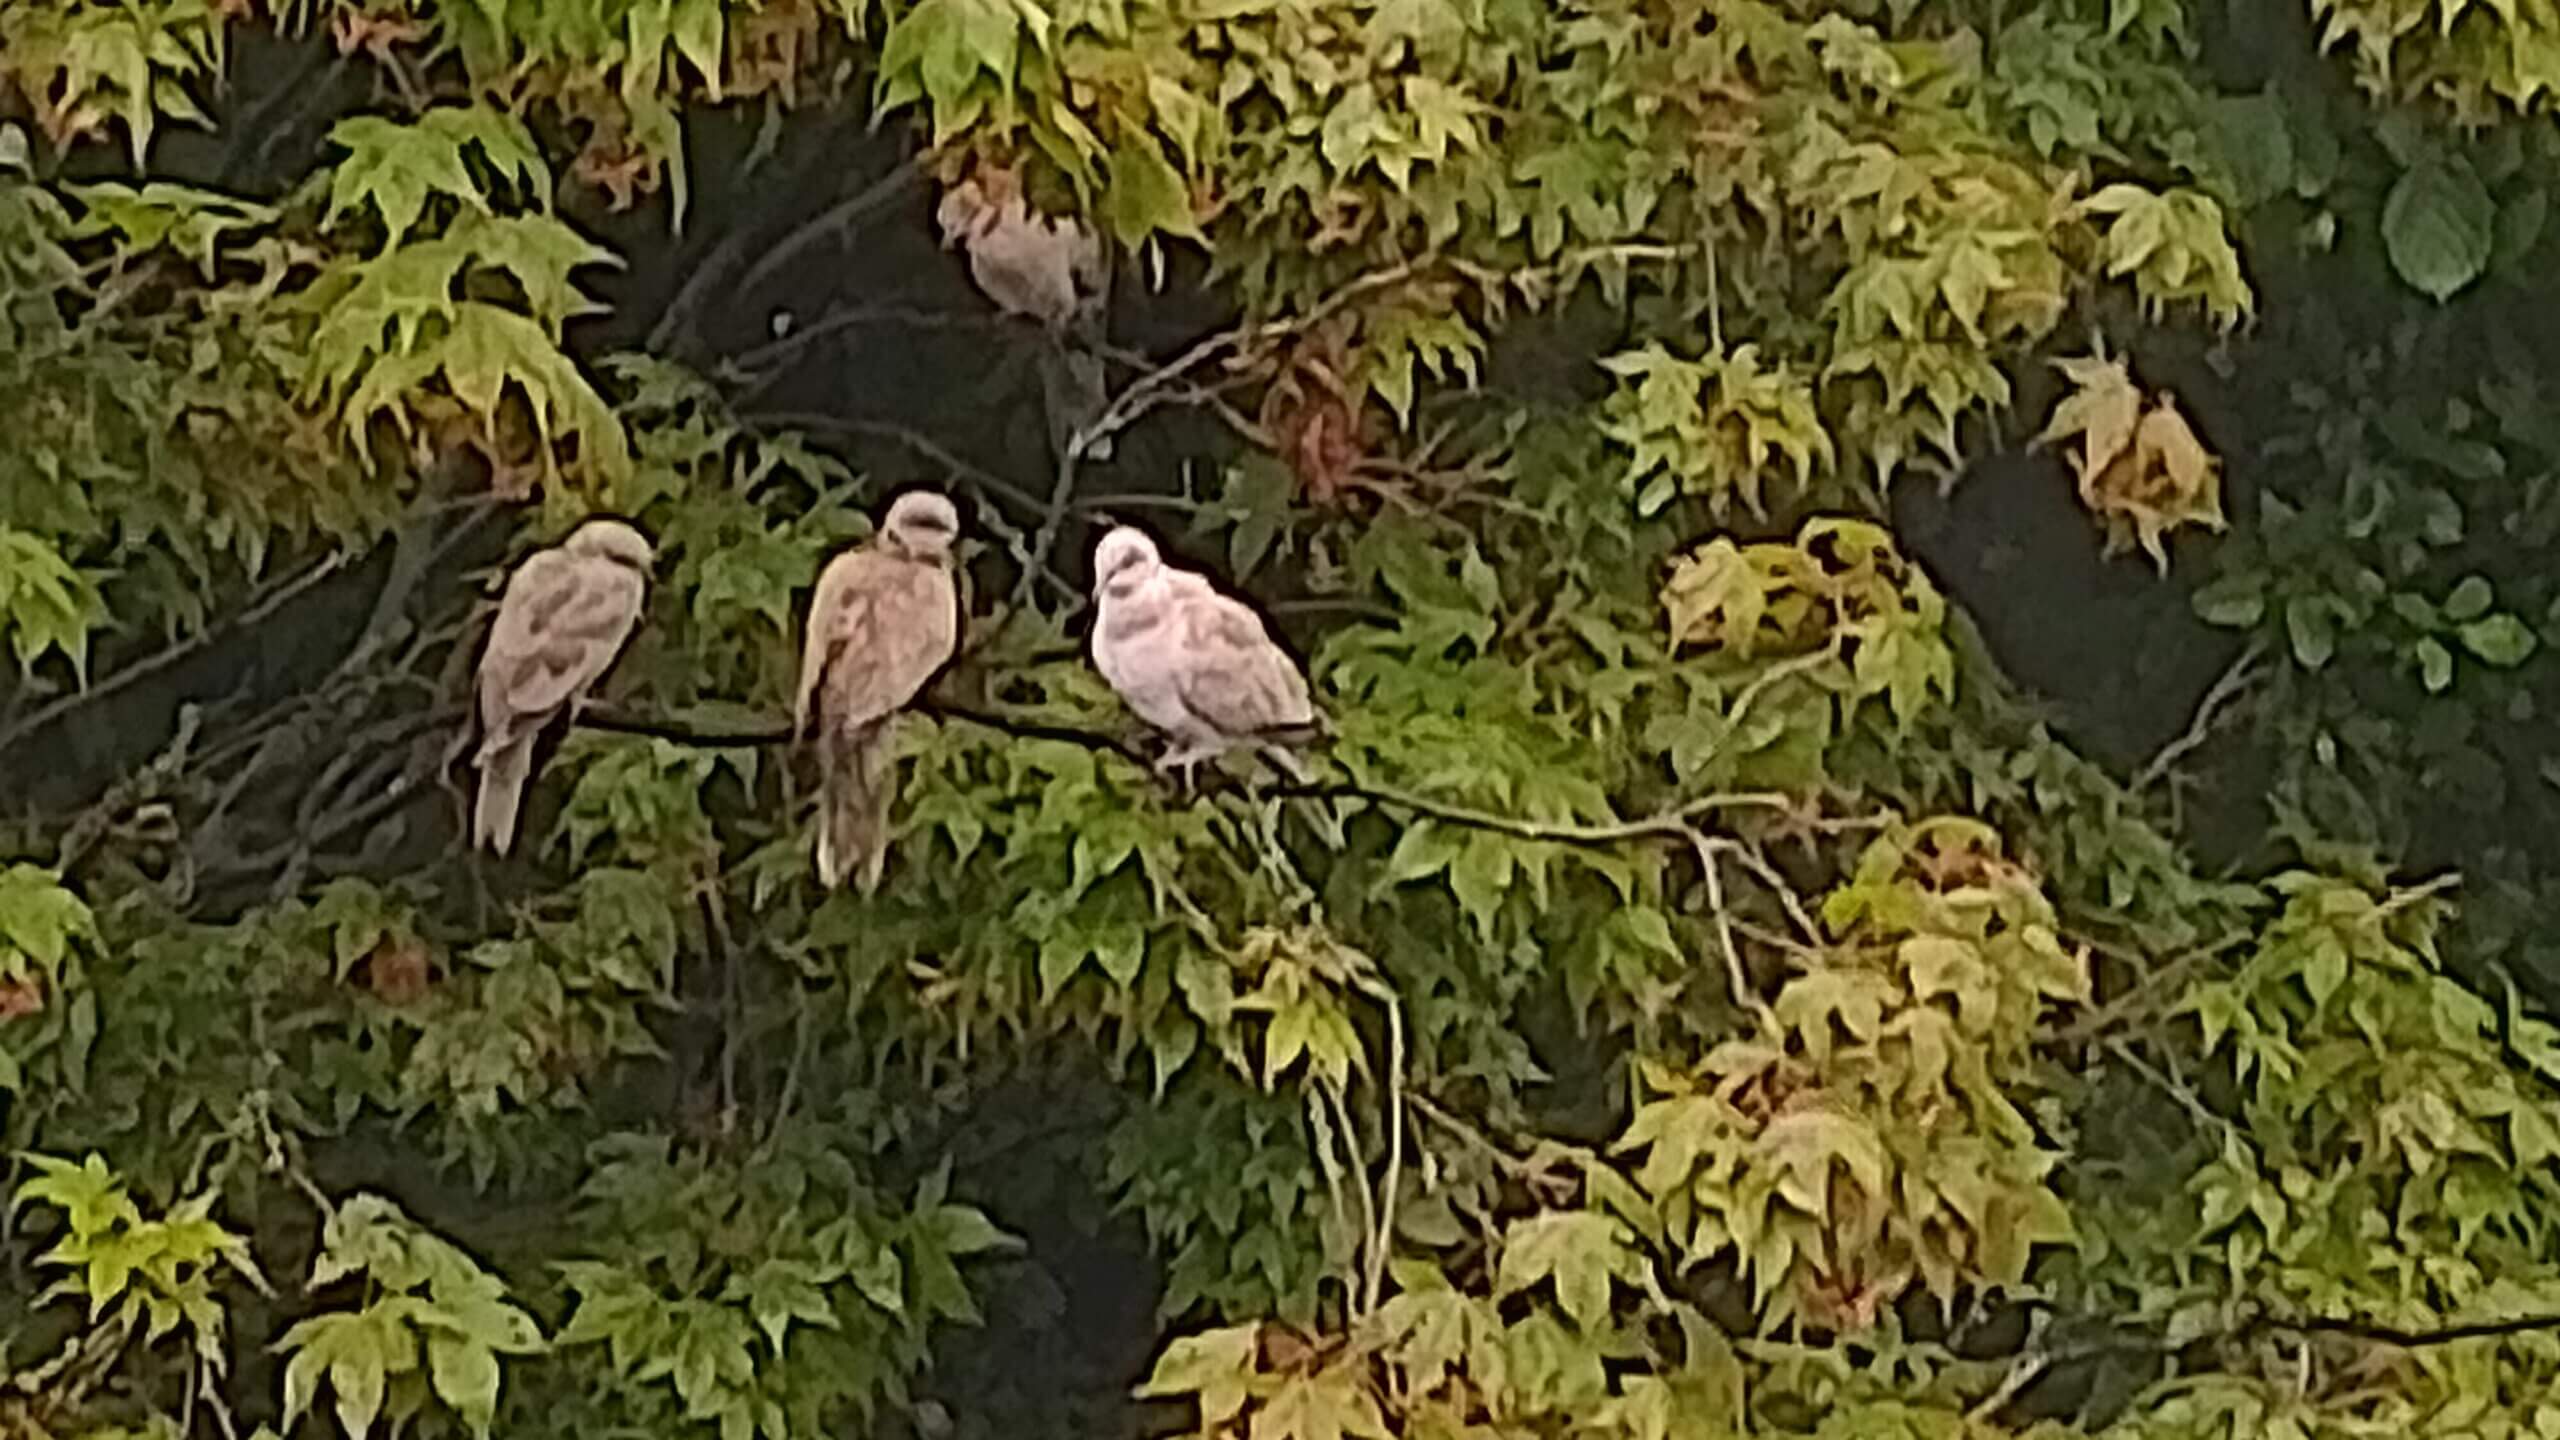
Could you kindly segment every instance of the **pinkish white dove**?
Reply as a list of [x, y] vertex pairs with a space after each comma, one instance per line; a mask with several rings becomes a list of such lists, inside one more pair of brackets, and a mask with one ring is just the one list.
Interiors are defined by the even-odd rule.
[[1283, 768], [1296, 772], [1279, 745], [1300, 742], [1322, 727], [1304, 675], [1251, 607], [1218, 591], [1201, 575], [1165, 564], [1151, 538], [1124, 525], [1104, 535], [1095, 552], [1097, 611], [1093, 645], [1097, 669], [1139, 718], [1173, 742], [1158, 765], [1187, 774], [1194, 765], [1244, 744], [1262, 751]]

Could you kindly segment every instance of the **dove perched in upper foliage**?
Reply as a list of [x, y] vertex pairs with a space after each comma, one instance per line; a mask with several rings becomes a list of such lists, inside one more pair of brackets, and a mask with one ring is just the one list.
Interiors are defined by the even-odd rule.
[[814, 743], [822, 768], [815, 862], [821, 883], [832, 889], [855, 875], [866, 892], [876, 885], [885, 864], [894, 757], [892, 722], [957, 650], [960, 605], [953, 570], [959, 519], [955, 505], [942, 494], [917, 490], [895, 500], [871, 540], [838, 554], [821, 572], [809, 612], [795, 713], [795, 734]]
[[655, 558], [650, 543], [636, 528], [618, 519], [587, 519], [558, 545], [535, 552], [518, 565], [506, 584], [477, 675], [483, 738], [474, 762], [480, 773], [474, 816], [474, 842], [502, 855], [510, 849], [538, 735], [556, 717], [579, 707], [622, 650], [642, 614]]
[[1137, 715], [1174, 742], [1160, 766], [1185, 769], [1239, 745], [1301, 741], [1322, 728], [1303, 674], [1250, 607], [1216, 590], [1202, 575], [1165, 565], [1152, 539], [1124, 525], [1104, 535], [1095, 552], [1097, 607], [1093, 649], [1098, 670]]
[[[990, 170], [947, 189], [936, 213], [947, 244], [966, 249], [974, 282], [1002, 311], [1037, 322], [1046, 333], [1040, 369], [1054, 443], [1062, 453], [1075, 433], [1100, 415], [1106, 404], [1106, 378], [1100, 353], [1112, 271], [1100, 238], [1073, 216], [1051, 217], [1032, 212], [1014, 175]], [[1098, 440], [1093, 448], [1097, 458], [1108, 458], [1108, 440]]]

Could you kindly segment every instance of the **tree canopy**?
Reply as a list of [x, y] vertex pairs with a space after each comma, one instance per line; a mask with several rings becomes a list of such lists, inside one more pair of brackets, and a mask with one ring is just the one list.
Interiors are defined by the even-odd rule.
[[[2560, 573], [2560, 339], [2540, 301], [2560, 159], [2560, 14], [2531, 0], [0, 0], [0, 930], [0, 1437], [711, 1435], [721, 1440], [1198, 1434], [1205, 1440], [1718, 1440], [1725, 1436], [2560, 1437], [2560, 784]], [[811, 767], [788, 733], [803, 617], [817, 568], [916, 484], [963, 510], [961, 653], [899, 729], [894, 846], [876, 891], [821, 889], [811, 870]], [[1193, 789], [1168, 784], [1087, 654], [1094, 540], [1130, 522], [1265, 611], [1305, 663], [1331, 733], [1294, 779], [1238, 760]], [[472, 675], [503, 569], [599, 512], [636, 522], [658, 555], [647, 613], [592, 709], [545, 747], [510, 858], [467, 848]], [[1005, 219], [1059, 275], [1080, 232], [1112, 271], [1090, 315], [1030, 317], [968, 260], [955, 216]]]

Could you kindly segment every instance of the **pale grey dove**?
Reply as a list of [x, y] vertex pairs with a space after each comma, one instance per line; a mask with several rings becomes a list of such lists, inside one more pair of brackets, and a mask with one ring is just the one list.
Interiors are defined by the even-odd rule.
[[482, 740], [474, 763], [480, 773], [474, 817], [474, 843], [503, 855], [510, 849], [538, 735], [556, 716], [582, 708], [590, 692], [621, 652], [642, 614], [654, 561], [652, 545], [636, 528], [619, 520], [600, 518], [584, 521], [560, 544], [528, 555], [509, 578], [477, 673]]
[[1295, 774], [1297, 768], [1273, 745], [1300, 742], [1323, 728], [1303, 674], [1250, 607], [1218, 591], [1203, 576], [1164, 564], [1152, 539], [1124, 525], [1104, 535], [1095, 552], [1097, 612], [1093, 641], [1096, 667], [1137, 716], [1173, 742], [1159, 766], [1187, 772], [1200, 761], [1241, 745], [1252, 745]]
[[[1032, 211], [1011, 174], [990, 174], [986, 185], [973, 177], [947, 190], [936, 212], [946, 244], [965, 248], [975, 284], [1004, 312], [1034, 321], [1045, 332], [1039, 365], [1053, 444], [1063, 454], [1076, 434], [1102, 414], [1107, 402], [1106, 378], [1100, 353], [1112, 271], [1101, 239], [1074, 216], [1050, 217]], [[1097, 437], [1090, 449], [1097, 459], [1109, 458], [1109, 437]]]
[[815, 863], [822, 884], [832, 889], [854, 875], [866, 892], [875, 887], [884, 867], [894, 775], [894, 720], [957, 650], [960, 606], [953, 572], [959, 523], [956, 507], [942, 494], [918, 490], [895, 500], [871, 541], [839, 553], [821, 572], [809, 612], [795, 712], [795, 734], [815, 745], [821, 772]]

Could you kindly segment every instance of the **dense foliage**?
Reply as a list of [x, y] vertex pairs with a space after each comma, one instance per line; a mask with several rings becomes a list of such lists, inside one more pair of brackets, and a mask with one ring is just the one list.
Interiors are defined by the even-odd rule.
[[[2560, 1436], [2560, 944], [2536, 927], [2560, 889], [2560, 580], [2539, 557], [2560, 529], [2560, 339], [2538, 323], [2560, 26], [2542, 3], [2205, 0], [0, 0], [0, 878], [0, 1436], [922, 1434], [1190, 1432], [1249, 1440], [1424, 1436]], [[964, 502], [964, 650], [902, 732], [896, 850], [877, 894], [821, 891], [809, 867], [809, 770], [782, 734], [816, 567], [917, 480]], [[1262, 604], [1305, 657], [1334, 732], [1303, 782], [1244, 766], [1194, 792], [1167, 786], [1083, 652], [1091, 540], [1131, 518]], [[546, 758], [512, 859], [465, 850], [469, 682], [498, 569], [596, 510], [634, 518], [661, 557], [644, 624], [592, 712]], [[998, 314], [933, 237], [934, 198], [966, 181], [1090, 223], [1118, 258], [1101, 410], [1043, 424], [1038, 328]], [[2204, 674], [2147, 686], [2128, 637], [1969, 563], [2012, 541], [1998, 513], [1923, 555], [1896, 518], [1994, 458], [2028, 464], [2089, 546], [2031, 562], [2136, 573]], [[2005, 640], [2038, 626], [2172, 739], [2128, 760], [2010, 678]]]

